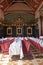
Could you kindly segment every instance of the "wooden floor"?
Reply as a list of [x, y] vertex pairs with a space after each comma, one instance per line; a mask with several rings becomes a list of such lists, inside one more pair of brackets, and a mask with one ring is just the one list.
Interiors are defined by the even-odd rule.
[[5, 55], [1, 53], [0, 54], [0, 65], [43, 65], [43, 53], [42, 53], [32, 44], [31, 44], [29, 53], [27, 54], [29, 55], [25, 54], [25, 56], [21, 61], [18, 56], [18, 59], [17, 57], [13, 57], [12, 60], [9, 60], [10, 56], [9, 58], [9, 55]]

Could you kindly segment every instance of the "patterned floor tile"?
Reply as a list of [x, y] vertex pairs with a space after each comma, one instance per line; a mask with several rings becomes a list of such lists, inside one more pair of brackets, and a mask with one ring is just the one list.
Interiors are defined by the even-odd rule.
[[37, 64], [42, 65], [43, 65], [43, 62]]
[[[39, 56], [40, 52], [38, 52], [38, 50], [36, 48], [34, 48], [31, 50], [32, 51], [32, 53], [30, 53], [30, 55], [27, 56], [25, 56], [25, 58], [21, 60], [20, 59], [17, 59], [15, 60], [15, 57], [14, 60], [9, 60], [10, 57], [9, 57], [9, 55], [0, 54], [0, 65], [43, 65], [43, 57], [39, 57], [39, 58], [38, 57], [36, 58], [36, 56]], [[33, 49], [36, 49], [36, 50]], [[43, 56], [43, 53], [42, 53]], [[32, 48], [32, 47], [31, 47]], [[36, 50], [37, 50], [37, 51]], [[41, 56], [41, 55], [40, 56]], [[31, 59], [30, 58], [31, 58]]]
[[[31, 60], [21, 60], [9, 61], [2, 60], [0, 61], [0, 65], [43, 65], [43, 59], [34, 59], [36, 60], [33, 59]], [[5, 59], [5, 56], [4, 57]], [[6, 55], [6, 57], [7, 57], [7, 56]]]
[[33, 65], [33, 63], [28, 64], [31, 65]]
[[38, 58], [37, 62], [41, 62], [40, 58], [39, 60]]

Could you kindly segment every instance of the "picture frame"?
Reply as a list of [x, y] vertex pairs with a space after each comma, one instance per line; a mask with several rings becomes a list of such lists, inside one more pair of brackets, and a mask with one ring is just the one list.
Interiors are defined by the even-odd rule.
[[7, 35], [12, 35], [12, 27], [8, 27], [7, 30]]
[[32, 34], [32, 29], [33, 28], [29, 27], [27, 29], [27, 34], [30, 35]]
[[22, 35], [22, 28], [19, 28], [19, 27], [15, 30], [17, 31], [17, 35]]

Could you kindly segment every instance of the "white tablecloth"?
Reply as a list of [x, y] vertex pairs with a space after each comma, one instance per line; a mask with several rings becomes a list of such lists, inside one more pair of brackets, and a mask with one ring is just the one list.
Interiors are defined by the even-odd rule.
[[22, 43], [21, 39], [17, 38], [19, 39], [16, 40], [10, 45], [9, 50], [9, 54], [12, 58], [12, 55], [20, 55], [20, 59], [22, 59], [24, 57], [22, 47]]

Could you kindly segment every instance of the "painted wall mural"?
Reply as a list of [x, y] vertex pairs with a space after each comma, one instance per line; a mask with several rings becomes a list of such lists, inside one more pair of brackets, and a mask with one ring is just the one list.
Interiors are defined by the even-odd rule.
[[14, 21], [15, 22], [18, 18], [19, 17], [24, 20], [29, 21], [27, 22], [34, 21], [35, 20], [35, 16], [32, 14], [25, 14], [17, 13], [15, 14], [9, 14], [5, 16], [5, 22], [13, 22]]

